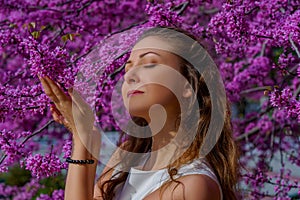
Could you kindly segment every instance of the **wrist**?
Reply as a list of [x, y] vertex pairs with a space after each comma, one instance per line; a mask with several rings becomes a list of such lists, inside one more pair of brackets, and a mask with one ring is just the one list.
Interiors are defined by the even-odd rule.
[[72, 159], [89, 159], [93, 158], [98, 159], [99, 155], [100, 148], [101, 144], [101, 135], [99, 131], [97, 130], [93, 130], [88, 133], [79, 133], [81, 134], [76, 133], [72, 135], [73, 141], [73, 148]]
[[73, 159], [88, 159], [92, 158], [92, 155], [87, 149], [80, 139], [81, 138], [76, 138], [76, 140], [73, 136], [72, 154], [71, 157]]
[[89, 164], [94, 164], [95, 162], [95, 160], [93, 159], [73, 159], [69, 157], [65, 159], [67, 160], [66, 161], [67, 163], [76, 164], [82, 165]]

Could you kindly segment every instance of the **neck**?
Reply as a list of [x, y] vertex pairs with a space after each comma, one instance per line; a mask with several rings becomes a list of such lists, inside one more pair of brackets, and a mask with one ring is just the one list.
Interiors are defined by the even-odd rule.
[[172, 142], [177, 133], [176, 127], [177, 117], [179, 115], [167, 115], [169, 116], [164, 118], [165, 120], [161, 119], [165, 116], [161, 115], [155, 115], [156, 117], [149, 124], [152, 134], [152, 140], [151, 155], [149, 159], [146, 163], [144, 167], [144, 170], [154, 170], [161, 169], [166, 167], [171, 163], [173, 158], [174, 158], [174, 154], [177, 148], [177, 147], [174, 142]]

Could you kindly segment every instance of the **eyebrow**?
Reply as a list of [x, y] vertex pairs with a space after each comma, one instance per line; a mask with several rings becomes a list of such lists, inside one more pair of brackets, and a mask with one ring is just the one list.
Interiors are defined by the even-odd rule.
[[[158, 56], [162, 56], [161, 55], [155, 52], [150, 51], [145, 53], [144, 53], [140, 55], [139, 54], [139, 58], [142, 58], [148, 54], [151, 54], [149, 53], [154, 54]], [[125, 64], [131, 63], [131, 62], [129, 59]]]

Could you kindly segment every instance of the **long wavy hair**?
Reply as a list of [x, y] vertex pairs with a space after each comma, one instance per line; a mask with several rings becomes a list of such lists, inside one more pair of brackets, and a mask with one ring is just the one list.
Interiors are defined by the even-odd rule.
[[[171, 182], [181, 183], [174, 178], [177, 173], [178, 169], [183, 165], [193, 161], [194, 159], [199, 158], [200, 150], [207, 134], [210, 123], [214, 123], [211, 118], [212, 112], [212, 101], [210, 93], [204, 78], [195, 68], [192, 64], [185, 59], [181, 57], [181, 67], [180, 72], [188, 81], [195, 91], [195, 97], [191, 104], [190, 109], [200, 113], [200, 118], [192, 122], [197, 130], [195, 138], [184, 153], [177, 159], [168, 166], [168, 172], [170, 177], [170, 181], [164, 184], [160, 189], [161, 195]], [[223, 114], [225, 119], [223, 128], [213, 148], [206, 154], [205, 158], [216, 175], [221, 186], [224, 200], [232, 200], [237, 199], [237, 183], [240, 175], [238, 157], [239, 159], [239, 152], [235, 141], [232, 136], [232, 129], [230, 117], [230, 106], [228, 100], [225, 101], [226, 110]], [[103, 200], [113, 200], [117, 187], [125, 183], [130, 167], [134, 166], [140, 162], [140, 158], [131, 154], [124, 154], [119, 157], [123, 159], [120, 162], [123, 170], [116, 172], [108, 181], [98, 181], [98, 187], [100, 188]], [[183, 30], [171, 28], [154, 28], [144, 32], [138, 41], [150, 36], [157, 36], [164, 40], [169, 40], [174, 47], [183, 51], [189, 51], [194, 44], [188, 44], [180, 35], [184, 34], [192, 38], [194, 41], [199, 42], [196, 38]], [[137, 153], [145, 153], [151, 151], [152, 138], [138, 138], [122, 133], [120, 139], [123, 142], [125, 137], [127, 142], [123, 143], [119, 142], [120, 147], [127, 151]], [[133, 121], [140, 126], [147, 126], [147, 122], [143, 118], [133, 117]], [[185, 116], [181, 115], [179, 122], [185, 124], [185, 120], [190, 120], [189, 115]], [[102, 174], [99, 180], [108, 173], [115, 169], [111, 168]], [[172, 34], [164, 30], [173, 30], [179, 34]], [[189, 127], [184, 129], [188, 134]], [[134, 131], [131, 126], [127, 130]], [[201, 55], [204, 60], [206, 56]], [[206, 50], [203, 54], [208, 54]], [[151, 130], [146, 128], [146, 132]], [[201, 59], [197, 57], [193, 59]], [[211, 77], [215, 76], [211, 73]], [[196, 103], [199, 106], [195, 107]]]

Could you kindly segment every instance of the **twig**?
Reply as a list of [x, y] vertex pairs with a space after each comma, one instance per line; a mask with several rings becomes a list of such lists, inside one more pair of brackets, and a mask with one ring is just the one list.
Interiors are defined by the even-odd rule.
[[[28, 110], [40, 108], [40, 106], [29, 106], [31, 107], [27, 107], [24, 109]], [[18, 107], [16, 108], [11, 109], [15, 111], [23, 110], [23, 108]], [[8, 108], [5, 108], [1, 109], [1, 111], [10, 111], [12, 110]]]
[[171, 9], [171, 11], [175, 11], [178, 10], [177, 13], [179, 15], [181, 15], [185, 10], [190, 2], [189, 1], [185, 1], [187, 2], [184, 2], [177, 6]]
[[9, 79], [2, 85], [5, 86], [11, 81], [21, 75], [24, 74], [24, 71], [23, 71], [18, 74], [14, 76], [9, 77]]
[[274, 38], [270, 36], [260, 35], [258, 35], [258, 34], [254, 36], [261, 38], [274, 39]]
[[29, 95], [22, 94], [19, 96], [15, 96], [6, 94], [5, 92], [1, 92], [0, 95], [7, 97], [18, 99], [16, 98], [33, 98], [38, 96], [42, 94], [42, 92], [39, 93], [35, 95], [31, 95], [27, 94]]
[[108, 76], [111, 78], [113, 78], [125, 68], [125, 62], [122, 66], [117, 69], [112, 73]]
[[293, 98], [294, 98], [298, 97], [297, 96], [300, 92], [300, 84], [295, 92], [294, 91]]
[[254, 128], [247, 132], [237, 137], [236, 140], [238, 141], [248, 137], [249, 136], [257, 132], [259, 129], [258, 127], [254, 127]]
[[26, 8], [30, 9], [45, 10], [56, 12], [62, 13], [66, 11], [63, 10], [55, 9], [47, 7], [37, 6], [29, 6]]
[[123, 32], [132, 28], [136, 26], [142, 25], [146, 23], [147, 22], [149, 21], [147, 20], [146, 20], [142, 21], [143, 22], [133, 24], [123, 29], [119, 30], [107, 35], [104, 39], [103, 37], [103, 40], [107, 39], [116, 34]]
[[289, 74], [285, 76], [281, 84], [280, 88], [282, 88], [287, 80], [288, 81], [289, 81], [291, 76], [292, 76], [292, 77], [297, 75], [293, 73], [297, 68], [298, 70], [299, 64], [300, 63], [296, 64], [291, 70], [286, 70], [288, 73]]
[[[76, 16], [79, 16], [79, 13], [86, 8], [91, 5], [94, 1], [92, 0], [84, 4], [81, 8], [77, 9], [77, 11], [75, 12], [77, 12]], [[73, 12], [73, 11], [72, 10], [72, 12]]]
[[[269, 180], [268, 180], [264, 183], [272, 184], [270, 185], [275, 185], [283, 187], [288, 187], [295, 188], [299, 187], [296, 185], [292, 185], [280, 183], [276, 183]], [[247, 174], [242, 174], [243, 178], [244, 176], [254, 180], [256, 180], [254, 177], [250, 176]], [[266, 172], [266, 176], [268, 176], [270, 173], [271, 172]]]
[[61, 3], [58, 3], [57, 6], [62, 6], [73, 2], [73, 0], [69, 0]]
[[270, 135], [270, 146], [272, 154], [271, 154], [269, 162], [270, 164], [273, 159], [275, 153], [274, 152], [274, 141], [275, 135], [274, 137], [275, 131], [273, 128], [272, 131]]
[[66, 27], [65, 25], [64, 27], [60, 27], [60, 29], [56, 35], [51, 39], [50, 44], [52, 44], [64, 31]]
[[2, 25], [7, 23], [8, 22], [10, 21], [7, 19], [0, 21], [0, 25], [2, 26]]
[[289, 34], [289, 40], [292, 46], [296, 52], [296, 53], [298, 57], [299, 59], [300, 57], [300, 53], [297, 47], [291, 37], [292, 34]]
[[260, 57], [261, 57], [265, 54], [264, 53], [266, 47], [266, 43], [269, 41], [267, 40], [265, 40], [262, 45], [262, 48], [260, 53]]
[[[44, 130], [46, 128], [52, 123], [55, 121], [52, 119], [50, 120], [42, 127], [34, 132], [30, 135], [25, 138], [24, 139], [21, 143], [21, 145], [25, 144], [29, 139], [38, 134]], [[7, 154], [5, 154], [1, 157], [0, 162], [1, 165], [2, 163], [7, 156]]]
[[244, 14], [247, 15], [251, 14], [252, 12], [260, 8], [258, 7], [260, 6], [255, 6], [255, 7], [249, 10], [250, 11], [245, 11]]
[[21, 144], [23, 144], [29, 140], [29, 139], [38, 134], [44, 130], [46, 128], [52, 123], [55, 121], [52, 119], [50, 120], [42, 127], [38, 130], [34, 132], [30, 135], [25, 138], [22, 142]]
[[72, 62], [67, 65], [67, 66], [71, 66], [72, 64], [76, 64], [78, 60], [79, 60], [87, 55], [93, 51], [95, 47], [90, 48], [86, 53], [85, 53], [79, 56]]
[[204, 9], [202, 10], [201, 8], [201, 10], [203, 13], [208, 15], [217, 13], [218, 11], [219, 13], [219, 9], [218, 8], [214, 8], [209, 10]]
[[245, 90], [240, 92], [240, 94], [245, 94], [258, 91], [267, 90], [271, 90], [271, 86], [260, 86], [262, 87], [258, 87]]
[[7, 156], [5, 153], [1, 158], [0, 160], [0, 164], [2, 164], [2, 163]]

